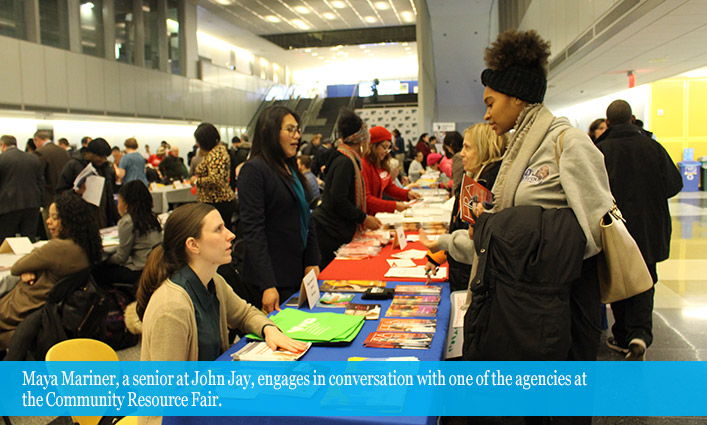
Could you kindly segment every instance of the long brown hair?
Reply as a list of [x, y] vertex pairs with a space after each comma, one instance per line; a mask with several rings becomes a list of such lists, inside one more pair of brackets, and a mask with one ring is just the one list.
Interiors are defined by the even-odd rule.
[[212, 206], [202, 203], [190, 203], [174, 210], [165, 223], [163, 243], [152, 250], [148, 258], [139, 282], [137, 294], [137, 313], [141, 320], [151, 296], [158, 287], [186, 264], [188, 259], [185, 247], [186, 240], [190, 237], [199, 238], [202, 232], [204, 216], [216, 209]]
[[[384, 160], [380, 160], [378, 156], [374, 150], [379, 143], [374, 144], [370, 144], [368, 145], [364, 154], [364, 157], [368, 163], [374, 165], [376, 168], [387, 171], [390, 174], [390, 165], [391, 155], [389, 151], [383, 159]], [[392, 146], [392, 140], [391, 142], [391, 148]]]

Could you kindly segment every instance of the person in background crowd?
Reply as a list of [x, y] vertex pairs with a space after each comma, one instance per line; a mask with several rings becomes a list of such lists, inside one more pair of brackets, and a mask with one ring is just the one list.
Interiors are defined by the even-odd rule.
[[69, 192], [58, 196], [49, 207], [47, 223], [52, 239], [41, 247], [37, 248], [14, 263], [11, 269], [11, 274], [20, 278], [16, 286], [0, 299], [0, 350], [7, 349], [17, 327], [28, 315], [44, 305], [48, 293], [58, 281], [98, 263], [101, 258], [102, 249], [98, 226], [88, 204], [75, 194]]
[[35, 155], [20, 151], [17, 147], [16, 137], [9, 135], [2, 135], [0, 139], [0, 187], [0, 244], [8, 237], [13, 237], [17, 234], [28, 237], [33, 240], [37, 233], [37, 229], [42, 203], [42, 192], [44, 185], [41, 162]]
[[604, 118], [598, 118], [591, 123], [589, 127], [588, 134], [591, 140], [596, 144], [598, 139], [607, 129], [607, 125]]
[[26, 143], [25, 150], [25, 152], [29, 153], [33, 153], [36, 152], [37, 148], [33, 138], [29, 138]]
[[150, 146], [146, 144], [145, 147], [145, 152], [142, 154], [141, 154], [146, 161], [150, 160], [149, 159], [152, 155], [150, 151]]
[[235, 193], [229, 184], [228, 176], [230, 168], [230, 159], [227, 150], [221, 142], [219, 131], [211, 124], [202, 122], [194, 132], [194, 137], [204, 157], [195, 168], [195, 173], [191, 179], [191, 184], [196, 187], [199, 202], [207, 203], [215, 207], [221, 215], [227, 229], [231, 230], [233, 216], [236, 211], [235, 198]]
[[122, 158], [123, 154], [118, 146], [114, 146], [111, 151], [112, 163], [113, 170], [116, 176], [116, 184], [122, 184], [122, 176], [119, 172], [119, 166], [121, 157]]
[[[391, 159], [392, 135], [385, 127], [375, 126], [370, 129], [370, 142], [365, 151], [362, 161], [362, 168], [361, 172], [365, 183], [367, 214], [374, 215], [379, 212], [389, 212], [402, 211], [410, 207], [406, 201], [422, 198], [419, 194], [407, 189], [401, 189], [394, 185], [391, 177], [392, 173], [389, 163]], [[383, 200], [383, 192], [395, 200]]]
[[309, 203], [313, 198], [307, 189], [307, 182], [297, 166], [296, 157], [299, 138], [301, 134], [299, 116], [288, 108], [281, 106], [273, 106], [262, 112], [256, 123], [250, 159], [244, 163], [238, 178], [239, 208], [239, 233], [243, 238], [245, 248], [243, 263], [242, 280], [248, 285], [257, 288], [260, 297], [253, 300], [254, 306], [263, 308], [266, 313], [279, 310], [280, 303], [299, 290], [303, 277], [312, 270], [319, 275], [319, 251], [316, 234], [311, 222]]
[[440, 183], [441, 187], [446, 187], [450, 180], [446, 175], [440, 171], [439, 164], [443, 157], [440, 153], [430, 153], [427, 158], [427, 164], [426, 173], [438, 173], [437, 181]]
[[199, 146], [197, 145], [196, 144], [195, 154], [189, 162], [189, 172], [190, 176], [192, 176], [196, 173], [196, 168], [203, 159], [205, 155], [203, 151], [197, 147]]
[[152, 155], [150, 155], [147, 161], [149, 164], [155, 168], [159, 168], [158, 167], [160, 163], [164, 158], [167, 152], [167, 148], [163, 147], [165, 146], [160, 146], [157, 150], [156, 154]]
[[251, 149], [251, 143], [247, 140], [247, 136], [244, 140], [234, 136], [232, 142], [233, 150], [235, 154], [235, 167], [237, 167], [248, 159]]
[[645, 129], [643, 121], [635, 118], [635, 115], [632, 115], [633, 123], [648, 137], [652, 138], [653, 140], [657, 140], [657, 139], [654, 133]]
[[79, 149], [75, 150], [70, 154], [71, 158], [73, 158], [81, 160], [82, 158], [82, 150], [86, 148], [92, 139], [92, 137], [86, 136], [85, 136], [81, 138], [81, 146]]
[[361, 170], [361, 156], [367, 145], [370, 137], [367, 127], [359, 116], [350, 110], [343, 109], [336, 126], [342, 141], [337, 150], [332, 154], [326, 167], [325, 185], [320, 206], [314, 211], [313, 216], [318, 238], [321, 257], [320, 265], [322, 269], [334, 259], [336, 250], [342, 245], [351, 241], [357, 230], [374, 230], [380, 228], [382, 222], [373, 216], [366, 214], [366, 192]]
[[188, 177], [188, 172], [183, 160], [179, 155], [179, 148], [175, 146], [170, 148], [168, 153], [162, 162], [161, 160], [158, 168], [163, 177], [167, 181], [178, 181]]
[[411, 183], [415, 183], [421, 176], [425, 171], [423, 164], [424, 156], [423, 152], [418, 151], [415, 155], [415, 157], [411, 163], [408, 172], [408, 176], [411, 182]]
[[113, 283], [122, 283], [137, 284], [151, 250], [162, 241], [161, 226], [156, 216], [152, 210], [153, 206], [152, 196], [145, 185], [140, 180], [134, 180], [123, 185], [118, 194], [118, 203], [117, 208], [121, 217], [118, 224], [119, 247], [104, 262], [92, 272], [97, 282], [106, 288], [110, 288]]
[[464, 169], [461, 153], [463, 146], [463, 136], [456, 131], [451, 132], [446, 132], [444, 140], [445, 158], [450, 159], [451, 157], [451, 166], [449, 171], [451, 175], [446, 171], [447, 163], [445, 163], [444, 168], [441, 164], [440, 167], [451, 179], [451, 183], [452, 193], [456, 193], [463, 177]]
[[[471, 266], [469, 258], [474, 256], [474, 249], [473, 242], [468, 235], [469, 226], [460, 216], [461, 180], [454, 195], [455, 200], [451, 216], [448, 234], [441, 235], [437, 241], [429, 240], [424, 231], [420, 231], [420, 242], [430, 250], [427, 256], [426, 270], [431, 271], [435, 269], [446, 261], [449, 263], [448, 279], [452, 291], [467, 289], [470, 280]], [[490, 190], [494, 185], [506, 147], [507, 137], [498, 135], [494, 132], [489, 124], [483, 123], [471, 126], [464, 131], [464, 135], [462, 149], [458, 153], [462, 162], [464, 172], [486, 188]], [[460, 261], [462, 257], [464, 262]]]
[[34, 134], [34, 141], [38, 151], [35, 152], [38, 156], [42, 165], [44, 183], [43, 198], [42, 205], [45, 210], [44, 215], [54, 199], [60, 175], [65, 165], [69, 160], [69, 154], [63, 149], [57, 146], [51, 142], [48, 131], [40, 130]]
[[425, 164], [427, 157], [431, 152], [429, 141], [430, 137], [428, 133], [424, 133], [420, 135], [414, 151], [418, 152], [422, 152], [423, 156], [422, 164]]
[[428, 145], [430, 148], [431, 153], [439, 153], [437, 150], [437, 140], [436, 136], [432, 135], [430, 135], [428, 141]]
[[77, 177], [86, 167], [90, 163], [96, 171], [98, 176], [105, 177], [99, 206], [90, 205], [89, 208], [94, 209], [99, 227], [103, 228], [115, 225], [119, 218], [114, 199], [115, 181], [115, 176], [112, 165], [107, 161], [107, 157], [111, 154], [111, 147], [104, 139], [100, 138], [92, 139], [86, 148], [82, 149], [83, 159], [79, 160], [73, 158], [65, 165], [63, 169], [57, 185], [57, 194], [68, 192], [75, 192], [82, 196], [86, 189], [85, 181], [78, 190], [74, 188], [74, 183]]
[[[597, 146], [603, 154], [612, 193], [621, 212], [626, 221], [626, 227], [637, 243], [655, 284], [658, 280], [656, 264], [669, 257], [671, 233], [671, 218], [667, 200], [679, 193], [683, 185], [681, 175], [665, 148], [644, 133], [632, 123], [634, 119], [630, 106], [625, 100], [614, 100], [606, 110], [608, 129], [597, 139]], [[612, 349], [626, 355], [626, 360], [645, 360], [645, 352], [652, 342], [652, 318], [654, 291], [652, 286], [648, 291], [610, 305], [616, 322], [612, 327], [612, 337], [607, 338], [607, 345]]]
[[225, 227], [218, 211], [208, 204], [192, 203], [176, 208], [165, 223], [164, 242], [156, 247], [150, 255], [140, 280], [137, 296], [137, 312], [144, 325], [140, 361], [213, 361], [229, 348], [228, 329], [236, 329], [243, 333], [253, 333], [263, 337], [272, 351], [280, 348], [290, 351], [298, 351], [306, 349], [306, 343], [293, 340], [283, 334], [263, 313], [240, 298], [217, 272], [217, 266], [231, 262], [231, 248], [234, 234]]
[[307, 183], [307, 189], [312, 199], [316, 199], [320, 196], [320, 192], [319, 183], [316, 177], [311, 170], [312, 164], [312, 158], [306, 155], [302, 155], [297, 157], [297, 164], [300, 171], [306, 179]]
[[135, 180], [140, 181], [147, 187], [149, 185], [145, 170], [146, 159], [138, 152], [138, 141], [134, 138], [129, 138], [124, 141], [125, 153], [118, 162], [119, 166], [115, 168], [116, 175], [120, 178], [122, 178], [123, 184], [125, 184]]
[[58, 146], [62, 147], [64, 149], [71, 155], [71, 154], [73, 150], [70, 144], [66, 138], [60, 138], [57, 142]]
[[394, 139], [393, 143], [394, 155], [393, 155], [401, 164], [404, 161], [406, 152], [405, 147], [405, 142], [399, 130], [395, 129], [392, 132]]

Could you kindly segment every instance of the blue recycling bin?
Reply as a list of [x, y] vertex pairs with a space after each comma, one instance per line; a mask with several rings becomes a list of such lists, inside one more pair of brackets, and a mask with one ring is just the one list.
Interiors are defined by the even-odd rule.
[[689, 192], [694, 192], [699, 190], [700, 172], [702, 163], [698, 161], [682, 161], [678, 163], [683, 182], [683, 187], [682, 191]]

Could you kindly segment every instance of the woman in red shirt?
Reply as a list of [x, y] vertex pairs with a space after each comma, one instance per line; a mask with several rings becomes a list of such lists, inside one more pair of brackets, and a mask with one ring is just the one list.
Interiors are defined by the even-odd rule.
[[[404, 201], [422, 198], [419, 194], [406, 189], [399, 188], [393, 183], [389, 163], [391, 157], [390, 153], [392, 146], [392, 134], [383, 127], [378, 126], [370, 128], [370, 143], [364, 155], [362, 162], [362, 174], [365, 181], [367, 214], [373, 215], [379, 212], [389, 212], [402, 211], [410, 207]], [[382, 199], [383, 193], [399, 201]]]

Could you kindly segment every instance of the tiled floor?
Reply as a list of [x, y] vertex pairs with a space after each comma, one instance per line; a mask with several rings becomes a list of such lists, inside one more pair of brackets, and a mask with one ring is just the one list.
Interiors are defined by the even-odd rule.
[[[680, 193], [669, 202], [673, 221], [673, 230], [670, 258], [658, 265], [659, 282], [656, 286], [655, 305], [653, 320], [654, 343], [647, 351], [647, 361], [686, 360], [707, 360], [707, 192]], [[644, 424], [655, 425], [662, 424], [679, 425], [707, 424], [707, 418], [625, 417], [596, 417], [593, 421], [594, 425], [635, 425]], [[17, 425], [70, 424], [65, 418], [20, 418], [12, 417], [12, 423]], [[610, 333], [604, 332], [598, 359], [604, 361], [623, 361], [622, 356], [608, 349], [604, 343]], [[120, 360], [139, 360], [139, 346], [119, 352]], [[608, 310], [609, 326], [614, 322]]]

